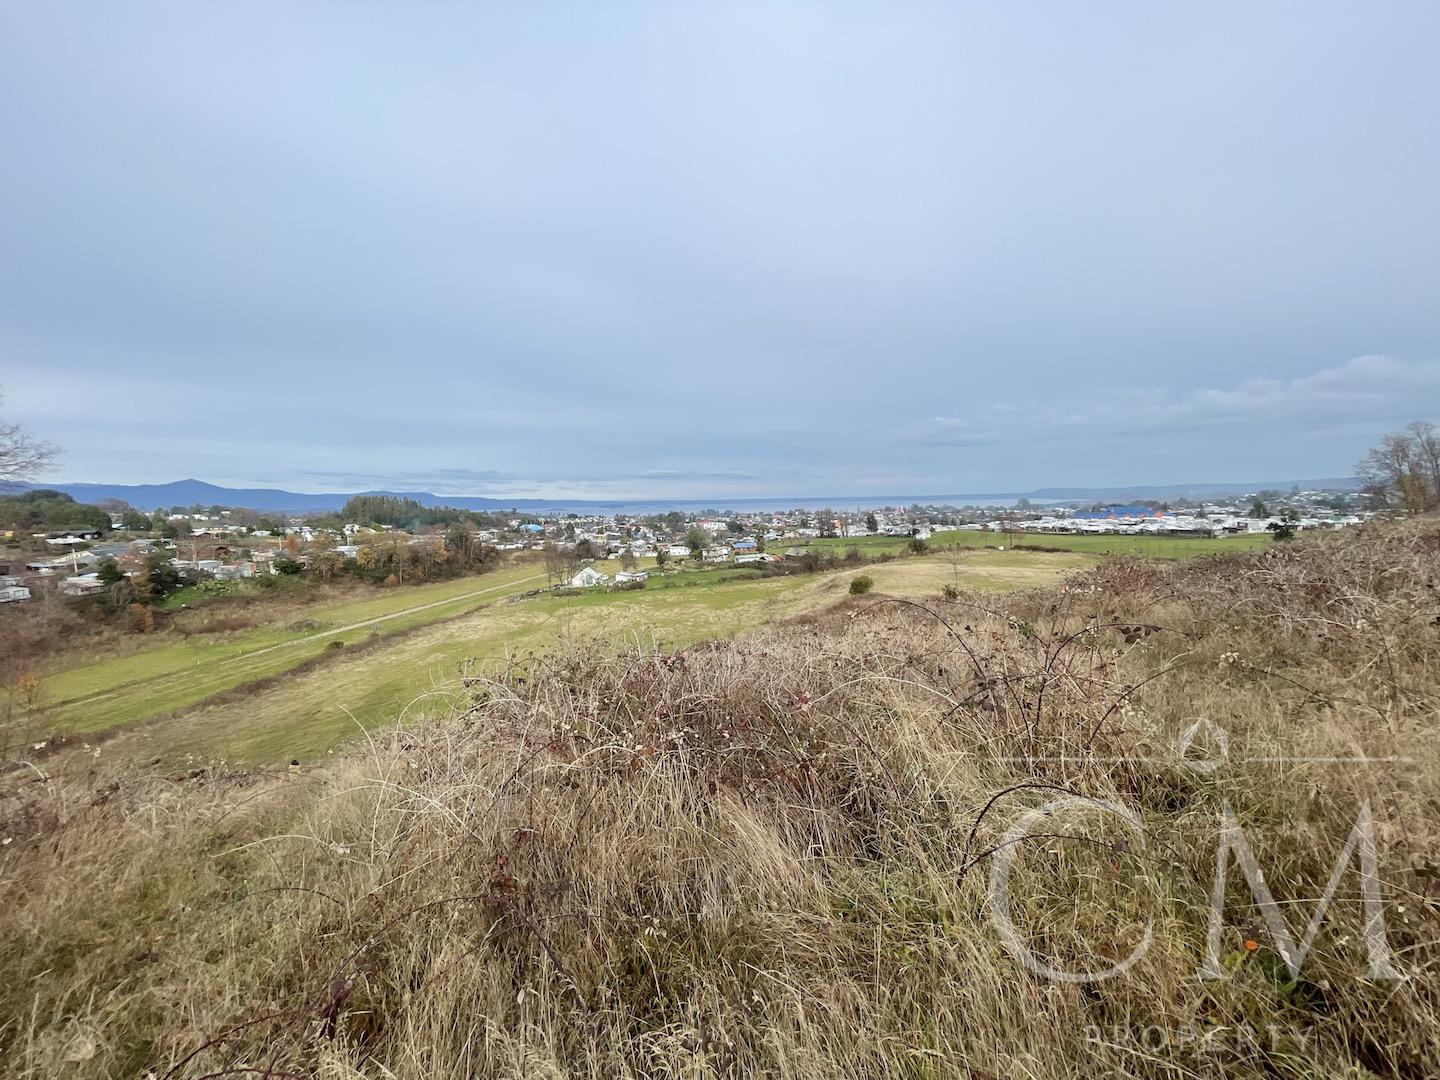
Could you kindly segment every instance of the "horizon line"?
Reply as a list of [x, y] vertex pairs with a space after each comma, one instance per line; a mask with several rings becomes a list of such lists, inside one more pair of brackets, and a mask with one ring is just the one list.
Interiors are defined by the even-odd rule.
[[726, 500], [781, 502], [788, 500], [842, 504], [871, 500], [937, 501], [947, 499], [1015, 499], [1036, 497], [1067, 498], [1059, 495], [1043, 496], [1048, 491], [1100, 492], [1152, 488], [1191, 488], [1203, 494], [1205, 487], [1241, 486], [1259, 491], [1324, 481], [1358, 482], [1358, 477], [1322, 477], [1264, 481], [1219, 480], [1172, 482], [1126, 482], [1106, 484], [1051, 484], [1020, 490], [978, 492], [882, 493], [837, 495], [769, 494], [743, 494], [687, 496], [634, 495], [594, 496], [565, 496], [507, 493], [496, 494], [439, 492], [418, 487], [299, 491], [264, 482], [249, 482], [245, 484], [222, 484], [190, 477], [170, 481], [132, 482], [57, 480], [46, 483], [36, 481], [22, 482], [18, 487], [31, 490], [58, 487], [164, 488], [186, 484], [200, 484], [223, 491], [264, 490], [302, 497], [353, 496], [361, 495], [422, 496], [437, 499], [479, 499], [499, 503], [551, 503], [622, 504], [709, 503], [721, 506]]

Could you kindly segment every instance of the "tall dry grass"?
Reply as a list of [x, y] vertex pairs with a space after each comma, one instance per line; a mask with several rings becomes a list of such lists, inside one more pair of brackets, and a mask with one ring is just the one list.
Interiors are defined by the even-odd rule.
[[[31, 1077], [851, 1076], [978, 1077], [1430, 1076], [1440, 1074], [1435, 976], [1437, 839], [1435, 712], [1440, 533], [1414, 527], [1362, 533], [1167, 568], [1118, 560], [1043, 593], [913, 603], [866, 595], [823, 615], [675, 654], [571, 648], [470, 679], [471, 703], [444, 724], [390, 733], [321, 769], [158, 778], [136, 772], [35, 779], [7, 801], [0, 850], [0, 1048], [8, 1075]], [[1218, 979], [1200, 981], [1221, 811], [1233, 809], [1298, 940], [1365, 800], [1373, 806], [1390, 950], [1403, 982], [1368, 979], [1360, 885], [1348, 870], [1297, 979], [1288, 972], [1237, 868], [1230, 871]], [[1022, 943], [1046, 965], [1092, 975], [1137, 952], [1123, 974], [1093, 982], [1057, 982], [1022, 964], [996, 928], [993, 871], [1009, 859], [1008, 909]], [[1063, 796], [1072, 801], [1019, 839], [1008, 833], [1021, 813]], [[1105, 804], [1136, 815], [1140, 839]]]

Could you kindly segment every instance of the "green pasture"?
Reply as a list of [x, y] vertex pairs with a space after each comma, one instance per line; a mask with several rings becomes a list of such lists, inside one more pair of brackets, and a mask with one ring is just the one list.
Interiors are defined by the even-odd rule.
[[351, 645], [374, 635], [386, 636], [459, 614], [544, 582], [532, 565], [410, 589], [381, 592], [374, 598], [315, 608], [284, 624], [251, 629], [217, 638], [198, 633], [178, 642], [168, 638], [156, 647], [49, 672], [42, 681], [42, 702], [45, 724], [51, 730], [81, 733], [99, 731], [189, 706], [245, 683], [279, 676], [332, 647], [333, 641]]
[[[947, 531], [932, 535], [926, 542], [928, 551], [941, 551], [953, 548], [1037, 548], [1102, 555], [1137, 556], [1164, 559], [1182, 559], [1201, 555], [1262, 549], [1274, 542], [1268, 534], [1245, 534], [1217, 538], [1152, 535], [1113, 535], [1017, 533], [1010, 537], [998, 532]], [[904, 537], [872, 536], [852, 538], [827, 538], [796, 542], [776, 541], [770, 546], [778, 552], [794, 546], [840, 554], [853, 547], [872, 557], [881, 553], [900, 554], [908, 550], [909, 539]]]

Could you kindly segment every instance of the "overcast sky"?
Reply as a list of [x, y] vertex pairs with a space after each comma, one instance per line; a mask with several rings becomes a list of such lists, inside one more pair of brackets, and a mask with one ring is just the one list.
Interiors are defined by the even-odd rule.
[[148, 482], [187, 477], [315, 491], [386, 487], [457, 493], [616, 497], [952, 493], [1122, 483], [1344, 476], [1377, 433], [1440, 410], [1440, 3], [791, 3], [352, 3], [9, 3], [0, 8], [0, 374], [8, 413], [66, 451], [50, 480]]

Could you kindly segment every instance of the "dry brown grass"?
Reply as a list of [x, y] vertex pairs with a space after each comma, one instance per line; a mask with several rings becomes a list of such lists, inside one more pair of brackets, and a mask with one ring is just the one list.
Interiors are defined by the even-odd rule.
[[[1434, 730], [1440, 533], [1411, 527], [1163, 568], [1117, 560], [1048, 591], [924, 603], [855, 597], [822, 616], [674, 654], [571, 649], [474, 680], [472, 702], [447, 723], [397, 733], [327, 770], [156, 778], [137, 774], [38, 780], [4, 808], [0, 895], [0, 1051], [10, 1076], [366, 1077], [733, 1075], [975, 1077], [1430, 1076], [1440, 1072], [1433, 881], [1440, 858]], [[1390, 945], [1405, 982], [1368, 981], [1355, 873], [1348, 872], [1298, 980], [1287, 974], [1235, 868], [1231, 868], [1220, 980], [1199, 982], [1221, 805], [1233, 806], [1297, 938], [1366, 798], [1374, 805]], [[1058, 968], [1098, 972], [1151, 935], [1149, 949], [1120, 977], [1082, 985], [1051, 981], [1022, 967], [995, 931], [990, 873], [1004, 851], [1015, 855], [1009, 905], [1028, 946]], [[1176, 746], [1179, 733], [1201, 718], [1228, 731], [1228, 761], [1204, 772]], [[1066, 791], [1085, 798], [1026, 842], [1001, 849], [1015, 816]], [[1112, 800], [1144, 822], [1144, 847], [1088, 800]], [[1256, 761], [1296, 755], [1405, 757], [1385, 765]]]

